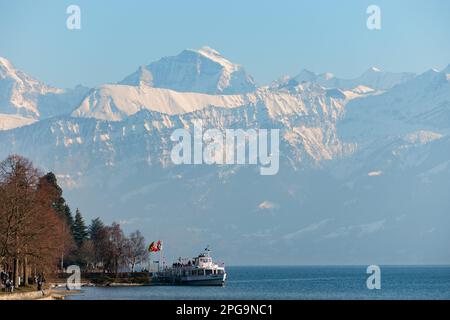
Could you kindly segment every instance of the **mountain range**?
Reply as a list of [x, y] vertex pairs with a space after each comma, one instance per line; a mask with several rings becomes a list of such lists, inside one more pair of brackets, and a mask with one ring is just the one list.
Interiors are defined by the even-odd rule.
[[[151, 239], [164, 239], [168, 256], [177, 257], [195, 253], [208, 243], [228, 264], [425, 264], [450, 263], [450, 215], [450, 66], [440, 71], [432, 69], [421, 74], [385, 72], [373, 67], [355, 79], [341, 79], [330, 73], [318, 74], [304, 70], [294, 76], [286, 76], [259, 87], [242, 66], [232, 63], [212, 48], [205, 47], [197, 50], [190, 49], [141, 67], [120, 81], [91, 88], [81, 86], [71, 89], [53, 88], [15, 68], [8, 60], [0, 57], [0, 157], [18, 153], [30, 158], [36, 165], [56, 173], [70, 203], [77, 206], [90, 218], [101, 216], [107, 222], [118, 221], [128, 230], [139, 228]], [[258, 167], [250, 165], [175, 165], [170, 161], [171, 133], [178, 128], [192, 128], [200, 119], [205, 128], [280, 129], [280, 170], [276, 176], [260, 176]]]

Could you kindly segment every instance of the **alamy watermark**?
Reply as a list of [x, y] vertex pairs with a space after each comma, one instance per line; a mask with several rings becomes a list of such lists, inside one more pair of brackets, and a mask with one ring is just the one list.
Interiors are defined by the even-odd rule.
[[172, 134], [170, 138], [172, 142], [179, 142], [172, 147], [171, 155], [171, 159], [173, 163], [177, 165], [183, 164], [196, 165], [203, 164], [212, 165], [237, 164], [260, 165], [260, 175], [274, 175], [278, 173], [279, 167], [279, 129], [226, 129], [222, 130], [216, 129], [208, 129], [204, 131], [202, 123], [203, 122], [199, 121], [194, 124], [193, 133], [185, 129], [176, 129]]
[[369, 15], [366, 22], [366, 25], [369, 30], [381, 30], [381, 10], [379, 6], [375, 5], [371, 5], [367, 7], [366, 13]]
[[81, 10], [79, 6], [77, 5], [71, 5], [67, 7], [66, 12], [69, 15], [66, 21], [66, 25], [67, 29], [72, 30], [77, 30], [81, 29]]
[[367, 278], [366, 285], [369, 290], [379, 289], [377, 290], [381, 289], [381, 270], [379, 266], [375, 265], [371, 265], [367, 267], [366, 273], [371, 275]]
[[67, 279], [66, 284], [67, 289], [70, 290], [80, 290], [81, 288], [81, 270], [79, 266], [77, 265], [71, 265], [67, 267], [66, 272], [66, 273], [71, 274]]

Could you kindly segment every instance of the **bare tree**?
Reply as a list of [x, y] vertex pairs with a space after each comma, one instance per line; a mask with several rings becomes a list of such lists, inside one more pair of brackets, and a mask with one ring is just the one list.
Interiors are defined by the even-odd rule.
[[126, 248], [126, 239], [122, 230], [118, 223], [113, 222], [109, 228], [110, 252], [110, 264], [113, 270], [116, 274], [120, 268], [126, 264], [125, 254]]
[[92, 270], [95, 266], [95, 250], [94, 243], [92, 240], [88, 239], [83, 242], [81, 246], [78, 250], [78, 262], [82, 264], [86, 269], [87, 270]]
[[130, 234], [131, 235], [127, 238], [126, 251], [126, 257], [127, 261], [131, 268], [131, 271], [134, 272], [137, 264], [141, 264], [147, 261], [149, 255], [146, 246], [146, 242], [140, 231], [137, 230]]
[[60, 220], [50, 204], [51, 200], [45, 189], [39, 187], [40, 172], [26, 159], [17, 155], [12, 155], [0, 163], [0, 256], [12, 265], [14, 286], [19, 287], [19, 276], [22, 275], [26, 285], [29, 274], [29, 262], [33, 261], [43, 270], [52, 266], [56, 259], [63, 234]]

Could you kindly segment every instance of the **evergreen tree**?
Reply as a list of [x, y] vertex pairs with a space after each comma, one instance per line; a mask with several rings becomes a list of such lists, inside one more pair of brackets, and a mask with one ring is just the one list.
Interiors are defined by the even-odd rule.
[[76, 243], [79, 248], [81, 247], [84, 241], [88, 239], [88, 233], [87, 228], [85, 224], [84, 219], [81, 214], [78, 208], [77, 207], [73, 226], [73, 236]]
[[101, 266], [105, 272], [105, 265], [108, 261], [110, 257], [110, 236], [109, 227], [105, 226], [105, 225], [98, 216], [97, 218], [93, 219], [89, 227], [89, 235], [93, 245], [94, 249], [95, 265], [97, 266]]
[[41, 186], [42, 182], [46, 182], [50, 186], [51, 190], [51, 194], [53, 195], [53, 201], [52, 205], [53, 207], [60, 217], [62, 217], [65, 222], [70, 229], [73, 235], [73, 230], [74, 222], [72, 214], [70, 208], [66, 202], [62, 195], [63, 192], [61, 187], [58, 184], [57, 179], [53, 172], [49, 172], [41, 178]]
[[66, 222], [66, 223], [70, 230], [72, 237], [74, 236], [74, 220], [70, 207], [66, 204], [65, 204], [62, 209], [60, 214]]
[[99, 217], [97, 217], [91, 221], [91, 223], [89, 227], [89, 232], [90, 240], [91, 238], [94, 242], [101, 237], [103, 231], [105, 227], [104, 223], [103, 223]]

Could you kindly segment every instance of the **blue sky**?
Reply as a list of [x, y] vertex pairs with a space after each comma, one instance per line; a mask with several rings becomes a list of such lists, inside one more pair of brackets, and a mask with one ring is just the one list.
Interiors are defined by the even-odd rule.
[[[90, 86], [119, 81], [132, 72], [140, 65], [149, 63], [167, 55], [174, 55], [186, 48], [197, 48], [208, 44], [234, 62], [244, 65], [260, 85], [286, 74], [297, 74], [303, 67], [318, 72], [330, 71], [341, 77], [352, 77], [358, 75], [371, 66], [377, 66], [384, 70], [422, 72], [430, 68], [442, 69], [450, 63], [450, 1], [437, 0], [417, 1], [346, 0], [342, 1], [257, 0], [197, 1], [176, 0], [154, 1], [131, 0], [123, 1], [92, 0], [50, 1], [0, 0], [0, 55], [9, 59], [19, 68], [40, 79], [55, 86], [70, 87], [80, 83]], [[81, 7], [82, 30], [71, 31], [66, 28], [66, 7], [72, 3]], [[382, 27], [381, 31], [371, 31], [366, 28], [366, 9], [371, 3], [381, 7]]]

